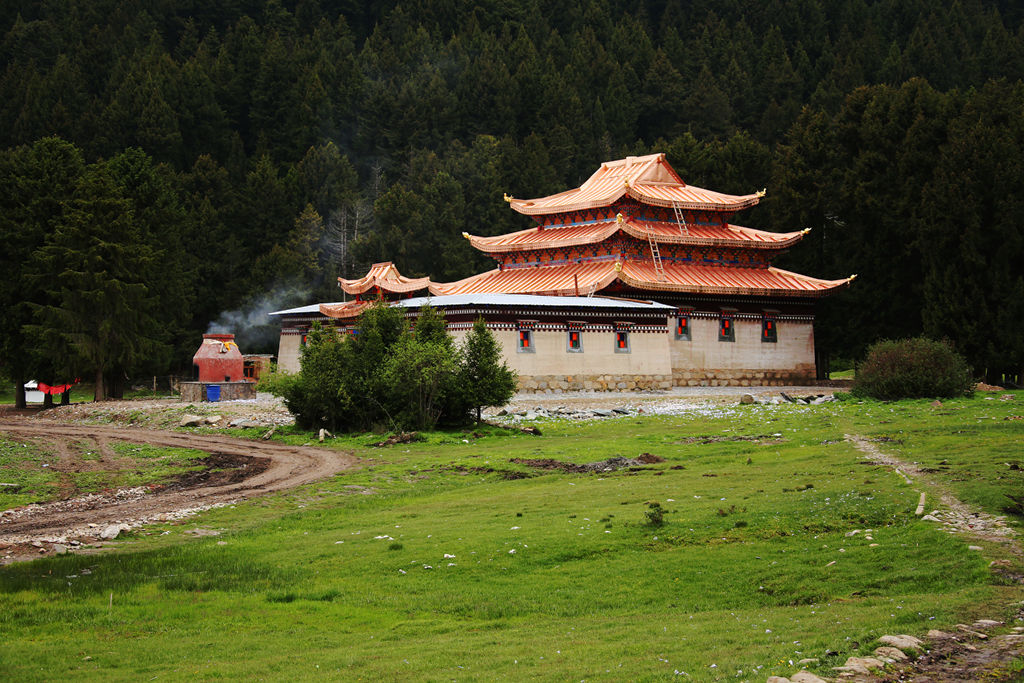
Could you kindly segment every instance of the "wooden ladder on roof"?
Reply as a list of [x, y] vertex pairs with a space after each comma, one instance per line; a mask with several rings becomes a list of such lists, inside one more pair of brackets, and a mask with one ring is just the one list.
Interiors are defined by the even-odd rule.
[[688, 225], [685, 219], [685, 217], [681, 209], [678, 205], [674, 204], [672, 206], [674, 215], [678, 226], [679, 226], [681, 235], [688, 236]]
[[660, 251], [657, 243], [654, 239], [653, 232], [649, 229], [645, 231], [647, 235], [652, 256], [659, 282], [660, 281], [665, 281], [665, 277], [663, 264], [660, 255]]

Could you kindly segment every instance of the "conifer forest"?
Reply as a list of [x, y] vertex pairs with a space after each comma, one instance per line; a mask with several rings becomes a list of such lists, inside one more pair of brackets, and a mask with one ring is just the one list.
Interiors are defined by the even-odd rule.
[[[575, 3], [540, 0], [366, 0], [39, 0], [0, 3], [0, 238], [2, 250], [0, 361], [8, 378], [60, 379], [95, 372], [131, 377], [187, 371], [200, 334], [219, 320], [252, 319], [268, 328], [267, 311], [342, 298], [336, 277], [361, 277], [372, 262], [393, 260], [404, 275], [451, 281], [494, 267], [460, 235], [506, 233], [533, 225], [502, 201], [503, 194], [533, 198], [576, 187], [606, 160], [661, 151], [688, 184], [737, 195], [767, 188], [762, 204], [733, 218], [740, 225], [783, 232], [812, 228], [806, 238], [774, 264], [823, 279], [859, 274], [853, 287], [818, 303], [815, 342], [834, 359], [858, 359], [874, 340], [918, 335], [949, 339], [980, 376], [1024, 373], [1024, 5], [1004, 0], [585, 0]], [[276, 336], [241, 338], [245, 352], [276, 351]]]

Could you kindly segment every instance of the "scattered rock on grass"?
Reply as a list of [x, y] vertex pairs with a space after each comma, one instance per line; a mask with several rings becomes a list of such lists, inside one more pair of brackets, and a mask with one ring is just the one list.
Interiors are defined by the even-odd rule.
[[899, 661], [903, 661], [909, 659], [903, 651], [898, 648], [890, 646], [883, 646], [875, 649], [874, 654], [879, 658], [884, 660]]
[[923, 641], [913, 636], [902, 634], [900, 635], [885, 635], [877, 639], [884, 645], [888, 645], [903, 650], [921, 650]]
[[873, 657], [849, 657], [844, 665], [839, 667], [833, 667], [834, 670], [842, 672], [849, 672], [861, 674], [869, 674], [871, 669], [882, 668], [886, 664], [882, 661]]
[[827, 683], [825, 680], [812, 673], [805, 671], [800, 671], [790, 677], [789, 679], [791, 683]]
[[107, 526], [100, 534], [100, 538], [104, 540], [111, 540], [115, 539], [123, 532], [130, 531], [130, 527], [126, 524], [113, 524]]
[[202, 416], [187, 414], [182, 416], [179, 425], [182, 427], [195, 427], [203, 425], [206, 419]]

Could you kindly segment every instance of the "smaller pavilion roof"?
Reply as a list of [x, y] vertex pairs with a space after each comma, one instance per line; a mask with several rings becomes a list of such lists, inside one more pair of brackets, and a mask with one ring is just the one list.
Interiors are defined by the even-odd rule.
[[626, 195], [642, 203], [683, 209], [734, 212], [756, 205], [764, 193], [760, 192], [746, 195], [730, 195], [687, 185], [667, 162], [663, 153], [606, 162], [580, 187], [545, 197], [534, 199], [518, 199], [506, 197], [513, 209], [526, 215], [540, 215], [604, 207]]
[[382, 290], [394, 293], [407, 293], [428, 288], [431, 284], [428, 277], [418, 278], [409, 278], [401, 275], [393, 262], [380, 262], [372, 265], [366, 276], [358, 279], [350, 279], [338, 278], [339, 285], [346, 292], [350, 294], [361, 294], [378, 287]]
[[561, 248], [598, 243], [608, 239], [619, 230], [638, 239], [647, 240], [649, 234], [656, 242], [685, 244], [697, 246], [721, 246], [779, 250], [787, 248], [802, 239], [808, 230], [785, 233], [777, 233], [734, 225], [687, 225], [684, 231], [676, 222], [646, 221], [626, 218], [620, 222], [613, 220], [598, 221], [560, 227], [537, 227], [493, 237], [482, 237], [463, 233], [474, 248], [487, 253], [504, 253], [528, 250]]

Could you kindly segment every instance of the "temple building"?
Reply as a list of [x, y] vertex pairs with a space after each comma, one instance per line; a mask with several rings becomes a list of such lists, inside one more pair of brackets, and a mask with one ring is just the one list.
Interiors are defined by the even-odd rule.
[[[735, 196], [687, 185], [660, 154], [605, 162], [581, 187], [546, 197], [526, 200], [505, 196], [513, 210], [533, 218], [535, 227], [491, 238], [464, 234], [475, 248], [497, 260], [497, 268], [456, 282], [442, 283], [402, 277], [391, 263], [375, 264], [363, 279], [338, 281], [357, 300], [278, 312], [284, 322], [280, 358], [282, 367], [296, 366], [301, 327], [315, 319], [350, 325], [366, 305], [366, 295], [389, 300], [407, 299], [417, 292], [434, 295], [424, 301], [446, 310], [451, 328], [471, 310], [483, 315], [495, 332], [515, 332], [499, 336], [509, 365], [518, 371], [524, 389], [661, 387], [665, 386], [799, 384], [815, 378], [814, 300], [849, 285], [855, 276], [836, 280], [823, 280], [772, 267], [771, 258], [796, 244], [807, 232], [774, 233], [731, 224], [733, 214], [758, 204], [764, 192]], [[644, 312], [660, 319], [633, 320], [614, 302], [626, 300], [645, 303]], [[635, 345], [636, 331], [659, 336], [659, 343]], [[542, 333], [558, 333], [559, 342], [540, 343]], [[523, 340], [534, 335], [538, 337], [529, 351], [523, 348]], [[514, 308], [515, 295], [526, 297], [531, 303]], [[644, 355], [644, 363], [622, 361], [633, 354]], [[603, 301], [605, 307], [583, 306], [586, 299]]]

